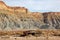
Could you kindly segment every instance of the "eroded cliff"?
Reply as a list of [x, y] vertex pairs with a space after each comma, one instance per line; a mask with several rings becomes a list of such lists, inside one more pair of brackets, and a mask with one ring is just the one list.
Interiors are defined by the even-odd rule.
[[43, 13], [35, 12], [29, 12], [26, 8], [22, 7], [13, 7], [7, 6], [4, 2], [0, 1], [0, 30], [14, 30], [27, 29], [60, 29], [60, 17], [59, 19], [60, 15], [60, 12], [47, 12]]

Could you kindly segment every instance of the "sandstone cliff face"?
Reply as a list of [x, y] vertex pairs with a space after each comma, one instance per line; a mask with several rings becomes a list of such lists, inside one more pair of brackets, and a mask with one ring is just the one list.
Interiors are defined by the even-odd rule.
[[45, 12], [47, 13], [43, 13], [44, 19], [44, 23], [47, 24], [52, 28], [53, 27], [57, 29], [60, 29], [60, 12]]
[[4, 2], [0, 2], [0, 30], [14, 30], [27, 29], [60, 29], [60, 17], [59, 19], [60, 15], [60, 12], [47, 12], [43, 13], [35, 12], [28, 12], [28, 10], [26, 8], [22, 7], [11, 7], [7, 6]]
[[12, 7], [8, 6], [2, 1], [0, 1], [0, 8], [1, 10], [5, 10], [13, 12], [18, 12], [27, 13], [27, 9], [23, 7]]

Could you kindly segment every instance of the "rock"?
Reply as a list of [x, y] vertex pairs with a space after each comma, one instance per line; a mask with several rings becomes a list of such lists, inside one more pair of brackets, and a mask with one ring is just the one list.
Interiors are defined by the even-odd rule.
[[7, 6], [4, 2], [0, 1], [0, 30], [14, 30], [27, 29], [60, 29], [60, 17], [59, 19], [60, 15], [60, 12], [47, 12], [43, 13], [37, 12], [29, 12], [26, 8], [22, 7], [13, 7]]

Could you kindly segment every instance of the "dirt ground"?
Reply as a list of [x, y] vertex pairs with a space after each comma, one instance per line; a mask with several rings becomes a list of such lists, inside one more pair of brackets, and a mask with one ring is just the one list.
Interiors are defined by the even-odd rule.
[[0, 31], [0, 40], [60, 40], [60, 30], [22, 30], [24, 31], [21, 30], [19, 31]]
[[51, 37], [0, 37], [0, 40], [60, 40], [60, 37], [56, 37], [55, 36]]

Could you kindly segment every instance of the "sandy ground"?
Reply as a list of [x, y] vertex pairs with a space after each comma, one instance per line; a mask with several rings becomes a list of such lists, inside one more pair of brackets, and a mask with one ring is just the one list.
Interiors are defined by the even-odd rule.
[[60, 40], [60, 30], [27, 30], [29, 31], [26, 30], [24, 31], [0, 31], [0, 40]]
[[0, 40], [60, 40], [60, 37], [56, 37], [55, 36], [51, 37], [0, 37]]

